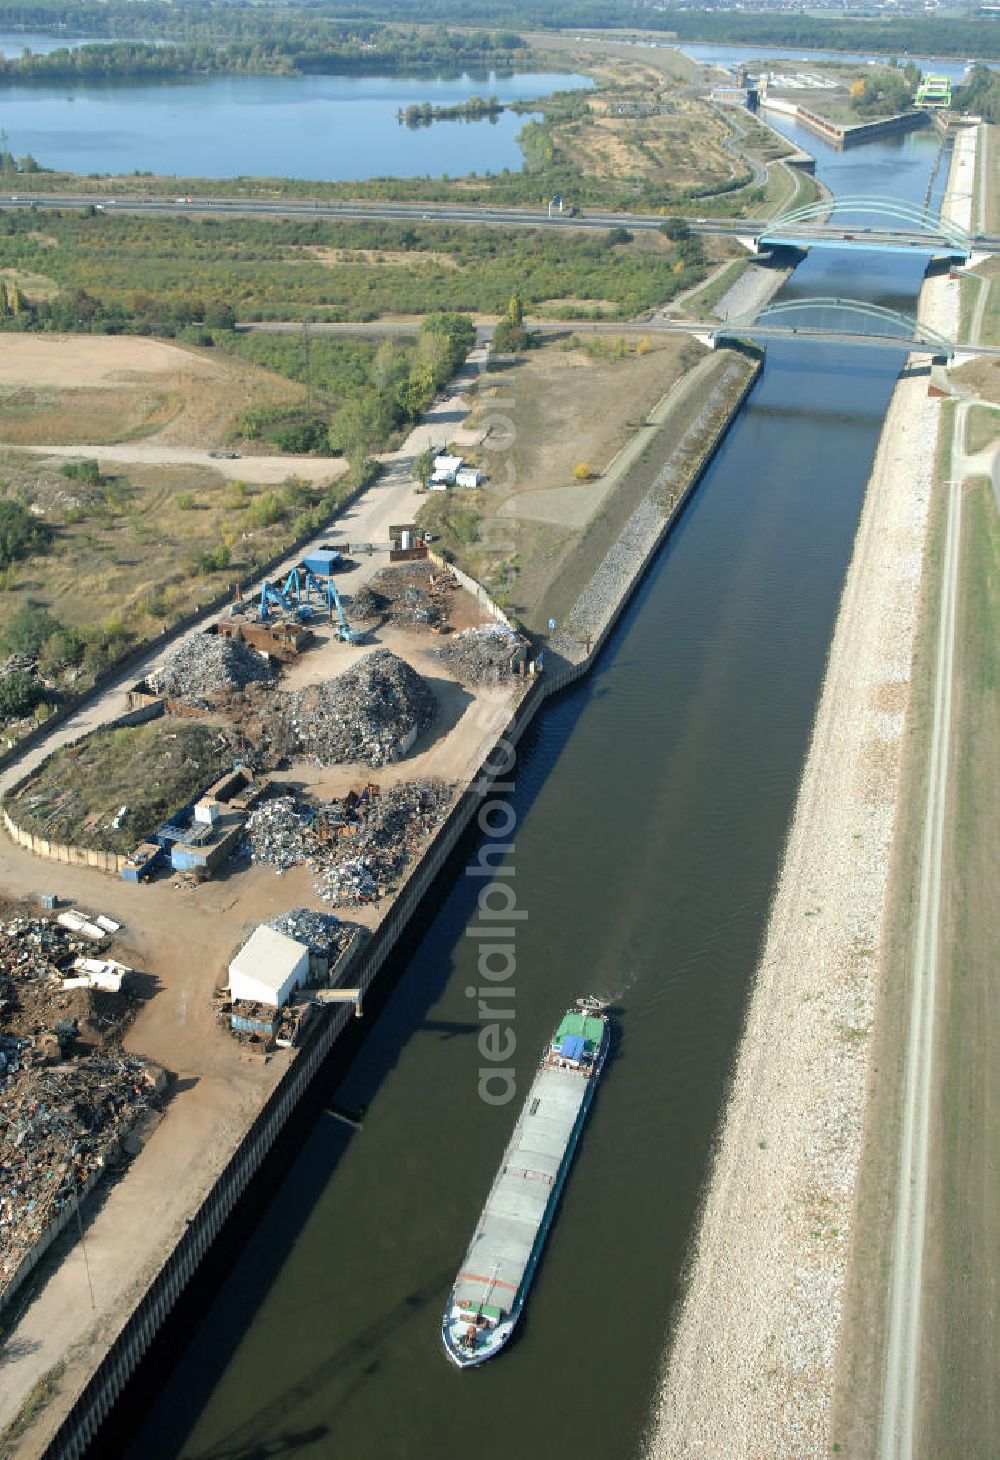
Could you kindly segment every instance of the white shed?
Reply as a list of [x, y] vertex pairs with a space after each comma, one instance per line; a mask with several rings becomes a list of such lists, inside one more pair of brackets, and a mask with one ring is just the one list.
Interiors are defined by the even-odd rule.
[[434, 458], [434, 482], [454, 482], [455, 474], [461, 468], [461, 457], [450, 457], [440, 456]]
[[481, 484], [482, 478], [479, 470], [471, 467], [462, 467], [455, 475], [455, 485], [460, 488], [478, 488]]
[[294, 990], [306, 983], [309, 973], [309, 950], [306, 945], [265, 925], [256, 928], [229, 966], [229, 986], [232, 999], [251, 1001], [278, 1008], [283, 1007]]

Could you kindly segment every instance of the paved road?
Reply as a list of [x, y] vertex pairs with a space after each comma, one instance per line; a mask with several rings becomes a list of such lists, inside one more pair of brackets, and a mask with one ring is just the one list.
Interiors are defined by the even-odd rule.
[[[517, 207], [365, 201], [326, 202], [304, 199], [253, 199], [216, 196], [192, 196], [190, 200], [117, 196], [113, 198], [69, 193], [18, 193], [0, 198], [0, 207], [13, 210], [44, 209], [82, 210], [97, 205], [103, 210], [155, 216], [189, 216], [203, 214], [260, 217], [305, 217], [332, 220], [372, 220], [413, 223], [428, 221], [502, 227], [562, 227], [603, 230], [620, 226], [635, 230], [658, 230], [664, 222], [664, 216], [582, 209], [577, 215]], [[855, 229], [852, 234], [835, 225], [814, 225], [796, 232], [796, 239], [895, 247], [920, 247], [923, 236], [911, 230]], [[746, 238], [765, 232], [770, 220], [689, 218], [692, 233]], [[974, 239], [977, 251], [1000, 252], [1000, 235], [981, 234]], [[947, 241], [941, 238], [934, 246], [947, 247]]]
[[956, 409], [952, 449], [953, 478], [950, 482], [939, 616], [932, 728], [920, 868], [919, 896], [912, 959], [912, 992], [906, 1061], [900, 1167], [890, 1287], [889, 1329], [878, 1453], [879, 1460], [913, 1460], [917, 1401], [920, 1310], [924, 1246], [932, 1088], [935, 997], [940, 935], [941, 893], [948, 777], [961, 525], [963, 448], [967, 404]]
[[[827, 329], [766, 323], [742, 324], [731, 332], [731, 336], [771, 339], [795, 339], [880, 348], [892, 343], [913, 353], [940, 354], [943, 347], [915, 338], [845, 332]], [[725, 334], [724, 322], [717, 318], [695, 320], [673, 319], [655, 316], [649, 319], [617, 322], [567, 321], [533, 324], [540, 334], [551, 336], [586, 333], [617, 335], [630, 331], [646, 334], [665, 333], [698, 335]], [[371, 321], [348, 323], [314, 323], [309, 326], [310, 334], [369, 334], [377, 337], [415, 334], [419, 328], [418, 322]], [[300, 333], [303, 327], [299, 321], [240, 322], [236, 328], [242, 331], [279, 334]], [[1000, 356], [1000, 346], [956, 342], [956, 349], [962, 354]], [[480, 344], [492, 339], [494, 325], [478, 324], [476, 332]]]

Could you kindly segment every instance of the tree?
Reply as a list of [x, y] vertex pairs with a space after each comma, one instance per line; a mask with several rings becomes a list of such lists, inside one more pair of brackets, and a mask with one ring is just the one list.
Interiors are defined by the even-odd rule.
[[29, 670], [17, 669], [0, 678], [0, 719], [7, 720], [18, 718], [29, 713], [42, 697], [42, 687]]
[[515, 289], [510, 296], [505, 317], [508, 323], [515, 327], [519, 328], [523, 325], [524, 317], [524, 310], [522, 298], [519, 290]]
[[691, 236], [691, 230], [687, 220], [679, 217], [669, 217], [660, 225], [659, 232], [674, 242], [682, 242]]
[[0, 569], [33, 554], [43, 552], [47, 549], [52, 537], [52, 528], [45, 522], [35, 517], [18, 502], [2, 498], [0, 502]]
[[593, 478], [593, 473], [589, 463], [583, 462], [577, 462], [573, 469], [573, 475], [575, 480], [581, 483], [589, 481]]
[[424, 482], [429, 478], [433, 469], [433, 453], [429, 449], [420, 453], [413, 458], [411, 469], [412, 476], [415, 481]]
[[0, 646], [6, 654], [21, 654], [34, 659], [38, 657], [50, 636], [63, 628], [59, 620], [37, 603], [29, 601], [25, 603], [9, 621], [0, 640]]
[[235, 312], [229, 304], [221, 303], [213, 303], [206, 308], [203, 322], [207, 328], [225, 330], [234, 330], [237, 322]]

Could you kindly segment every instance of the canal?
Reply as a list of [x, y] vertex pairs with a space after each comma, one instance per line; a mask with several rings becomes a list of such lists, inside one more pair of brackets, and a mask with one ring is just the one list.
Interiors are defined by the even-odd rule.
[[[452, 1370], [438, 1345], [439, 1315], [519, 1107], [491, 1108], [477, 1097], [476, 946], [466, 935], [480, 882], [459, 875], [335, 1097], [342, 1106], [368, 1109], [360, 1133], [321, 1117], [242, 1250], [232, 1252], [230, 1275], [177, 1360], [132, 1447], [133, 1456], [210, 1460], [290, 1454], [351, 1460], [424, 1459], [467, 1451], [489, 1460], [589, 1455], [604, 1460], [639, 1455], [669, 1322], [675, 1309], [804, 756], [866, 481], [900, 360], [898, 351], [796, 343], [770, 346], [760, 380], [684, 517], [588, 680], [551, 705], [520, 749], [515, 769], [513, 883], [524, 918], [517, 928], [514, 1031], [519, 1090], [525, 1092], [539, 1049], [566, 1001], [593, 989], [613, 998], [619, 1033], [518, 1338], [504, 1358], [470, 1375]], [[934, 138], [917, 133], [838, 154], [803, 138], [833, 191], [922, 199], [934, 157]], [[789, 282], [784, 297], [851, 296], [912, 308], [925, 258], [840, 251], [810, 255]]]

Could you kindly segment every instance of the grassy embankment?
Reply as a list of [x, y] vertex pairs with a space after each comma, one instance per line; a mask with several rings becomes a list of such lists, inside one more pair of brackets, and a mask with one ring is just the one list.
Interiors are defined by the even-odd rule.
[[913, 941], [920, 881], [920, 863], [933, 705], [939, 607], [947, 501], [944, 486], [949, 477], [954, 404], [943, 403], [920, 592], [919, 626], [915, 643], [886, 906], [877, 1013], [872, 1036], [862, 1158], [858, 1178], [855, 1238], [848, 1268], [837, 1357], [838, 1382], [833, 1409], [834, 1452], [843, 1456], [870, 1455], [880, 1418], [900, 1140], [904, 1065], [910, 1014]]
[[[169, 816], [232, 765], [232, 746], [210, 724], [160, 720], [144, 725], [97, 731], [79, 745], [57, 749], [8, 805], [13, 819], [23, 828], [56, 842], [127, 854]], [[119, 821], [121, 807], [128, 808]]]
[[1000, 1039], [995, 1012], [995, 966], [1000, 924], [995, 893], [996, 867], [1000, 861], [1000, 565], [1000, 521], [991, 482], [978, 477], [967, 484], [963, 509], [951, 799], [946, 852], [947, 881], [936, 1051], [939, 1096], [934, 1127], [928, 1216], [931, 1250], [925, 1271], [920, 1431], [922, 1455], [992, 1456], [1000, 1452], [1000, 1402], [996, 1385], [1000, 1348], [996, 1316], [1000, 1277]]
[[[965, 486], [961, 547], [952, 758], [936, 1024], [935, 1079], [938, 1093], [932, 1141], [924, 1279], [919, 1421], [920, 1455], [994, 1455], [1000, 1445], [1000, 1418], [994, 1381], [998, 1361], [995, 1313], [1000, 1245], [1000, 1170], [996, 1160], [1000, 1070], [992, 1008], [993, 967], [999, 930], [993, 891], [1000, 813], [997, 773], [1000, 717], [997, 645], [1000, 640], [1000, 527], [992, 484], [978, 477]], [[910, 1002], [909, 975], [918, 891], [935, 674], [943, 545], [955, 405], [943, 406], [923, 582], [920, 631], [915, 657], [887, 916], [886, 950], [866, 1121], [866, 1152], [860, 1178], [858, 1231], [868, 1238], [856, 1244], [848, 1286], [841, 1354], [845, 1367], [833, 1428], [843, 1454], [864, 1453], [878, 1422], [895, 1197], [893, 1172], [899, 1149], [899, 1111]]]
[[[540, 632], [549, 617], [564, 618], [615, 538], [648, 489], [666, 451], [662, 443], [676, 436], [714, 388], [716, 371], [700, 374], [689, 389], [679, 383], [695, 362], [723, 367], [724, 354], [715, 361], [691, 340], [644, 341], [638, 331], [631, 338], [557, 342], [526, 355], [512, 370], [494, 370], [481, 377], [475, 406], [455, 448], [478, 462], [487, 473], [487, 486], [475, 492], [430, 494], [419, 515], [463, 568], [487, 584], [493, 594], [530, 629]], [[609, 398], [629, 401], [627, 416], [609, 413], [602, 407]], [[656, 411], [658, 425], [648, 418], [675, 386], [678, 390], [668, 409]], [[495, 426], [498, 398], [509, 424]]]

